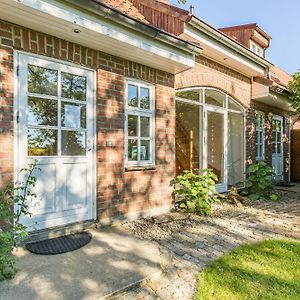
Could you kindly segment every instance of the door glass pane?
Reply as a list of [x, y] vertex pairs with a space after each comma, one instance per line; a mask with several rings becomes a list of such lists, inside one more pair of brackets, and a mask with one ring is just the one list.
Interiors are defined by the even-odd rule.
[[62, 72], [61, 74], [62, 86], [62, 96], [63, 98], [67, 98], [85, 101], [86, 99], [86, 77], [82, 76], [80, 76]]
[[31, 125], [38, 125], [57, 126], [57, 101], [55, 100], [50, 100], [33, 97], [28, 97], [28, 104], [27, 123]]
[[218, 91], [214, 90], [206, 89], [205, 92], [205, 103], [207, 104], [224, 107], [226, 98], [224, 94]]
[[[227, 161], [228, 175], [228, 186], [243, 186], [244, 176], [244, 135], [243, 116], [242, 114], [232, 113], [228, 112], [228, 157]], [[257, 147], [258, 148], [257, 152], [258, 156], [262, 156], [262, 144], [258, 144]]]
[[62, 114], [61, 118], [63, 127], [74, 128], [86, 128], [86, 105], [84, 104], [78, 104], [67, 102], [62, 102]]
[[137, 161], [138, 155], [138, 143], [136, 139], [129, 139], [128, 142], [128, 161]]
[[127, 97], [128, 101], [128, 105], [131, 106], [138, 107], [138, 87], [134, 85], [130, 85], [129, 83], [128, 88], [127, 94], [128, 93]]
[[57, 131], [55, 130], [39, 129], [28, 129], [28, 155], [31, 156], [56, 156], [57, 154]]
[[138, 135], [138, 116], [134, 115], [128, 115], [128, 136], [137, 137]]
[[199, 102], [201, 98], [200, 95], [201, 93], [202, 95], [202, 90], [189, 90], [187, 91], [181, 91], [176, 93], [176, 97], [182, 98], [184, 99], [193, 100]]
[[86, 151], [86, 134], [85, 132], [73, 131], [64, 131], [63, 129], [62, 133], [61, 142], [61, 147], [62, 155], [70, 155], [74, 156], [79, 155], [85, 155]]
[[34, 93], [48, 95], [57, 96], [57, 84], [58, 72], [55, 70], [50, 69], [32, 65], [28, 65], [28, 92], [30, 93]]
[[218, 179], [218, 183], [222, 183], [224, 180], [224, 154], [223, 156], [224, 148], [224, 115], [219, 113], [213, 112], [207, 112], [207, 162], [208, 168], [213, 170], [213, 172], [217, 175]]
[[148, 117], [140, 117], [141, 134], [141, 137], [150, 137], [150, 118]]
[[150, 145], [150, 141], [148, 140], [141, 140], [140, 153], [140, 160], [145, 161], [149, 160]]
[[150, 90], [147, 88], [141, 87], [140, 92], [140, 107], [144, 109], [149, 109], [150, 107]]
[[277, 153], [280, 154], [282, 149], [282, 147], [280, 146], [282, 146], [280, 142], [278, 143], [277, 144]]
[[176, 168], [177, 176], [185, 170], [190, 170], [197, 174], [199, 173], [200, 166], [201, 152], [201, 147], [200, 149], [201, 141], [200, 120], [201, 106], [180, 102], [176, 102], [176, 135], [175, 139], [176, 163]]
[[277, 144], [278, 143], [272, 143], [273, 147], [272, 150], [273, 148], [272, 153], [275, 154], [277, 153], [277, 146], [276, 148]]

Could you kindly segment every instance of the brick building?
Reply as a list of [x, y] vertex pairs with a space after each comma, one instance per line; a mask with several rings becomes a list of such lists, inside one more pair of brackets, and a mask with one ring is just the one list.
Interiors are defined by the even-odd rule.
[[0, 188], [10, 180], [22, 180], [19, 170], [36, 159], [40, 170], [35, 172], [38, 179], [36, 190], [38, 197], [31, 205], [33, 216], [23, 221], [32, 230], [49, 228], [94, 219], [105, 223], [116, 217], [134, 217], [147, 214], [155, 214], [170, 208], [172, 200], [169, 183], [175, 175], [185, 169], [197, 170], [207, 167], [212, 168], [219, 177], [218, 189], [225, 192], [232, 185], [243, 185], [245, 165], [263, 158], [276, 170], [278, 180], [289, 180], [289, 119], [286, 113], [290, 110], [286, 82], [281, 82], [282, 72], [263, 57], [271, 38], [255, 25], [247, 26], [248, 45], [239, 40], [236, 30], [243, 31], [244, 27], [218, 30], [211, 27], [188, 12], [160, 1], [152, 0], [101, 1], [97, 0], [82, 1], [68, 0], [63, 2], [43, 0], [21, 2], [4, 0], [0, 4]]

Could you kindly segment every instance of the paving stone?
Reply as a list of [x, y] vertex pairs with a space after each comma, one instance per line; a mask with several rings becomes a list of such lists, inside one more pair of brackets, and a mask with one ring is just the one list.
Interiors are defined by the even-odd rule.
[[[129, 299], [136, 299], [142, 295], [146, 298], [140, 298], [148, 300], [148, 297], [155, 297], [150, 299], [173, 300], [187, 300], [192, 299], [195, 291], [196, 278], [199, 271], [209, 264], [214, 259], [242, 244], [246, 242], [250, 242], [257, 241], [268, 238], [282, 238], [286, 236], [296, 238], [300, 240], [300, 196], [292, 201], [270, 202], [256, 202], [246, 203], [244, 207], [236, 208], [230, 205], [214, 206], [216, 210], [220, 212], [214, 219], [204, 219], [203, 217], [193, 216], [190, 219], [193, 223], [181, 228], [177, 233], [173, 234], [172, 238], [158, 241], [160, 245], [160, 250], [166, 249], [169, 256], [168, 263], [170, 266], [167, 273], [162, 274], [160, 278], [153, 284], [148, 285], [148, 290], [138, 288], [128, 292], [129, 295], [137, 297]], [[149, 295], [149, 288], [153, 293]], [[178, 217], [180, 222], [183, 220]], [[168, 218], [172, 218], [169, 214]], [[173, 257], [170, 253], [174, 253]]]

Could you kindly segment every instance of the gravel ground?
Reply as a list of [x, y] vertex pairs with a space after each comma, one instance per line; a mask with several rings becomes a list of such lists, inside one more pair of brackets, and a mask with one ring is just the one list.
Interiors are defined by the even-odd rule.
[[290, 201], [294, 199], [300, 199], [300, 195], [298, 193], [294, 192], [278, 190], [277, 192], [280, 200], [276, 202], [266, 201], [252, 201], [246, 198], [243, 204], [237, 205], [231, 204], [224, 202], [213, 204], [213, 213], [209, 216], [202, 216], [194, 214], [188, 214], [178, 211], [172, 211], [163, 215], [152, 217], [141, 218], [135, 221], [128, 221], [122, 222], [121, 226], [141, 239], [147, 239], [156, 241], [165, 240], [172, 237], [172, 235], [179, 232], [184, 229], [190, 228], [214, 219], [214, 218], [229, 217], [235, 216], [237, 209], [242, 207], [247, 208], [262, 208], [272, 206], [280, 206], [282, 202]]
[[210, 263], [227, 252], [242, 244], [272, 238], [287, 238], [300, 239], [300, 193], [278, 190], [281, 199], [275, 202], [269, 201], [251, 201], [246, 198], [243, 204], [235, 205], [224, 202], [213, 205], [213, 212], [211, 216], [199, 216], [195, 214], [188, 214], [178, 211], [170, 212], [159, 216], [143, 218], [135, 221], [126, 221], [121, 224], [122, 229], [142, 239], [150, 240], [157, 244], [160, 250], [162, 260], [165, 264], [162, 268], [162, 273], [160, 277], [155, 279], [147, 279], [139, 285], [112, 299], [125, 300], [177, 300], [190, 300], [194, 298], [197, 274]]

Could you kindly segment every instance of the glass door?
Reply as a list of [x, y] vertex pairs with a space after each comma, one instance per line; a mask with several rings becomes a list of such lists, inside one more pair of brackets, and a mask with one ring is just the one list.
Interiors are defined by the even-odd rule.
[[273, 135], [272, 140], [273, 147], [272, 156], [272, 165], [275, 173], [275, 177], [276, 181], [282, 181], [283, 179], [283, 118], [280, 116], [274, 116], [272, 122], [272, 131]]
[[226, 115], [224, 111], [217, 109], [207, 109], [206, 114], [206, 135], [205, 139], [206, 149], [206, 167], [213, 170], [213, 172], [218, 176], [218, 181], [216, 187], [218, 192], [225, 192], [227, 189], [227, 175], [225, 170], [226, 162], [226, 151], [225, 146], [227, 142], [227, 134]]

